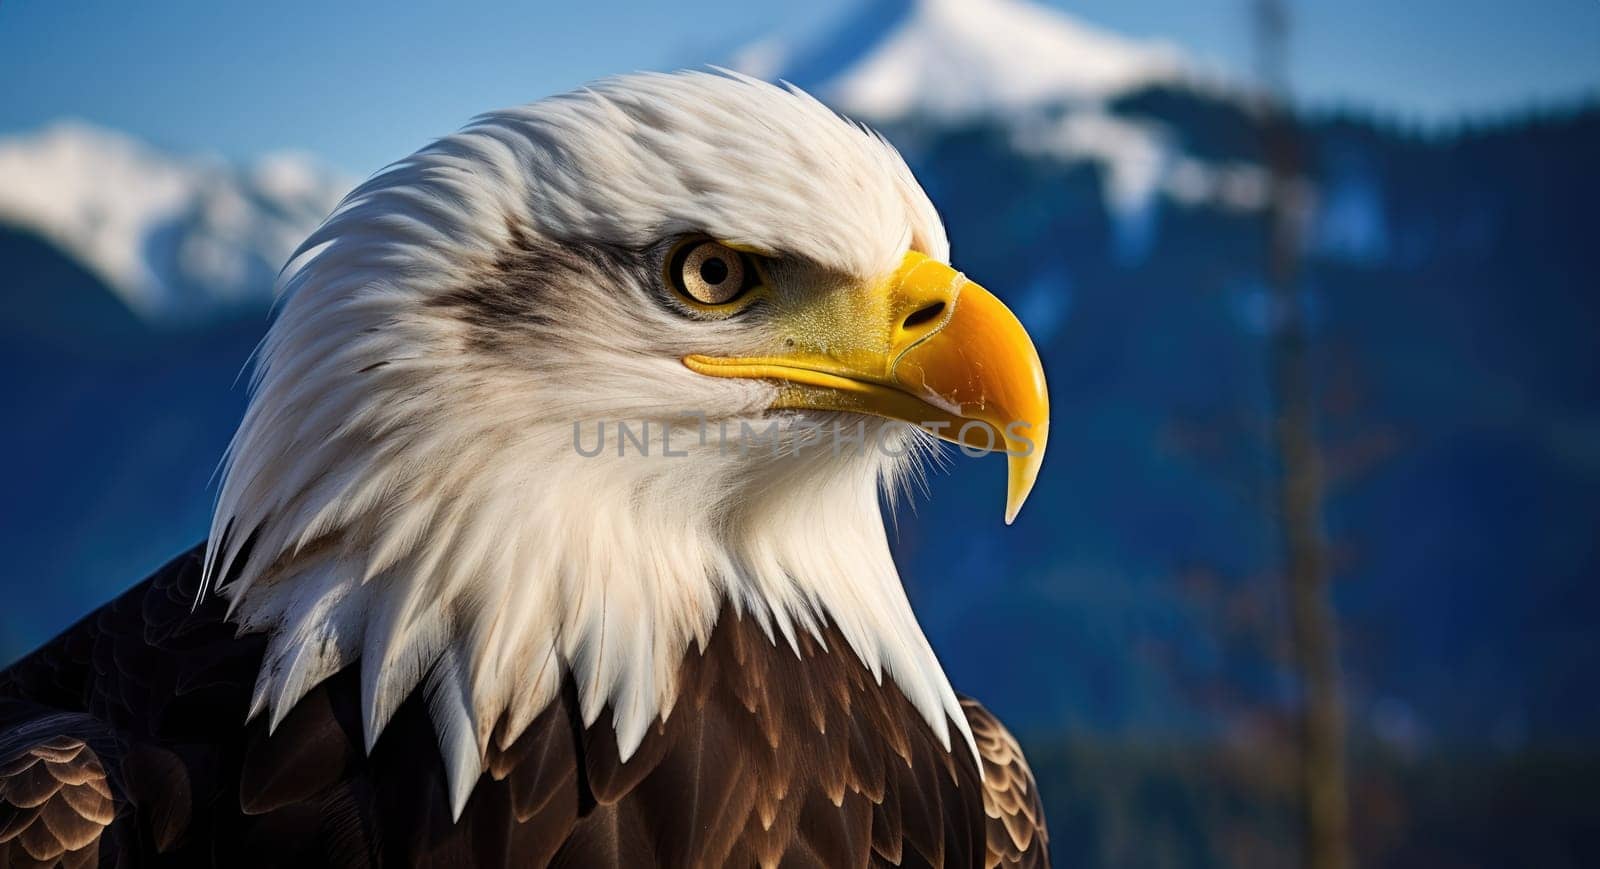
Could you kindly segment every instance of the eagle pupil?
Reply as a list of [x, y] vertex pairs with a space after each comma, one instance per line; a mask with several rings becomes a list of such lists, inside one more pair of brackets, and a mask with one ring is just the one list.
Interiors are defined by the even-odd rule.
[[728, 277], [729, 268], [726, 262], [720, 258], [712, 257], [701, 263], [699, 271], [701, 279], [707, 284], [714, 286], [723, 282]]

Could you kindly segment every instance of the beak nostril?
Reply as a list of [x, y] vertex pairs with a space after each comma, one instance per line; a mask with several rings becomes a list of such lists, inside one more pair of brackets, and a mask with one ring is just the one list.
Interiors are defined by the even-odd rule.
[[939, 301], [920, 309], [907, 316], [903, 323], [902, 329], [911, 329], [935, 319], [941, 315], [945, 307], [944, 301]]

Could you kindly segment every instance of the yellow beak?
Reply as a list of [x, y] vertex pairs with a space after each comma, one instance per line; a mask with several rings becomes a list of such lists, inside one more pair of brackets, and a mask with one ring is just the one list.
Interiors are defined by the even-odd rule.
[[1033, 343], [1014, 314], [993, 295], [947, 265], [911, 251], [882, 287], [865, 293], [845, 291], [816, 294], [803, 305], [778, 313], [777, 324], [788, 335], [783, 353], [757, 357], [687, 356], [683, 363], [704, 375], [774, 380], [784, 386], [774, 408], [798, 408], [866, 413], [912, 423], [970, 450], [1003, 450], [1008, 458], [1007, 524], [1013, 520], [1037, 479], [1048, 436], [1048, 396], [1041, 362]]

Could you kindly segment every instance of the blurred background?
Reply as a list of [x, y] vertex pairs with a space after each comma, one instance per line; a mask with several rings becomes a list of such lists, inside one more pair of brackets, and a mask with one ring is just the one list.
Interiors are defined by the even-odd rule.
[[289, 253], [357, 180], [486, 110], [571, 88], [600, 74], [716, 63], [795, 82], [880, 129], [907, 155], [947, 222], [957, 263], [1005, 298], [1035, 336], [1050, 376], [1055, 421], [1050, 460], [1016, 527], [974, 523], [967, 504], [1000, 504], [1003, 476], [985, 462], [955, 462], [898, 526], [896, 545], [913, 602], [956, 687], [978, 695], [1023, 739], [1044, 794], [1058, 866], [1580, 866], [1599, 862], [1600, 524], [1600, 283], [1600, 5], [1592, 1], [1168, 0], [833, 0], [764, 8], [734, 0], [568, 4], [213, 3], [10, 0], [0, 5], [0, 464], [0, 664], [18, 656], [204, 536], [215, 466], [247, 399], [239, 375], [267, 324], [273, 277]]

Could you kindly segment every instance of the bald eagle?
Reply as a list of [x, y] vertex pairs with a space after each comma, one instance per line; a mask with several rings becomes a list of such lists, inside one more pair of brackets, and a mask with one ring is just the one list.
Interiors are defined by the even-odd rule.
[[881, 496], [917, 473], [936, 438], [1007, 454], [1009, 523], [1036, 478], [1047, 435], [1047, 397], [1039, 356], [1016, 318], [993, 296], [949, 266], [946, 233], [930, 201], [891, 145], [800, 92], [721, 72], [630, 75], [487, 116], [382, 171], [353, 191], [284, 268], [279, 311], [259, 352], [248, 410], [228, 450], [210, 538], [0, 674], [0, 864], [813, 866], [1046, 864], [1046, 829], [1034, 782], [1015, 740], [984, 708], [954, 692], [910, 608], [888, 544]]

